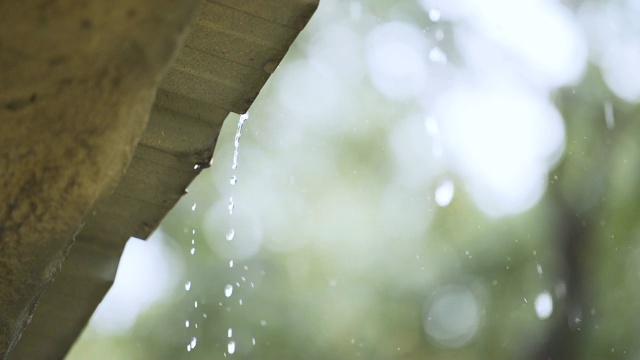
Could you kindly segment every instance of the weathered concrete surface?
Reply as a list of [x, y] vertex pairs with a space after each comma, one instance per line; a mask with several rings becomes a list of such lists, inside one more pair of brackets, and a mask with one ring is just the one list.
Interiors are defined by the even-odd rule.
[[96, 0], [0, 1], [0, 170], [0, 358], [4, 358], [17, 341], [30, 318], [40, 295], [55, 276], [87, 211], [101, 195], [112, 190], [128, 163], [144, 128], [158, 82], [172, 58], [198, 5], [199, 0], [142, 0], [134, 2], [126, 0]]

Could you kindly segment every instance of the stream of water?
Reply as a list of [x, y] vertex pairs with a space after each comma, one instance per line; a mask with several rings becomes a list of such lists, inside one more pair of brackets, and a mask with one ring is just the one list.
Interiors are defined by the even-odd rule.
[[[238, 158], [243, 126], [249, 117], [248, 113], [240, 115], [234, 139], [234, 147], [231, 168], [232, 172], [230, 176], [229, 182], [232, 187], [237, 184], [238, 180], [237, 170], [238, 168]], [[186, 351], [190, 352], [194, 350], [198, 344], [198, 336], [202, 330], [199, 327], [199, 321], [207, 318], [207, 314], [202, 312], [201, 316], [190, 316], [185, 320], [184, 324], [189, 334], [187, 338]], [[219, 303], [220, 306], [225, 306], [227, 312], [232, 312], [231, 300], [234, 295], [234, 289], [240, 286], [241, 281], [226, 283], [222, 291], [227, 304]], [[226, 357], [235, 354], [237, 346], [233, 328], [229, 327], [226, 331], [226, 346], [223, 355]], [[187, 233], [190, 239], [189, 256], [193, 256], [196, 254], [197, 232], [195, 228], [185, 228], [185, 233]], [[233, 187], [229, 195], [227, 208], [229, 217], [234, 216], [235, 200]], [[233, 226], [233, 222], [229, 220], [229, 225], [224, 236], [226, 241], [234, 241], [236, 230]], [[191, 293], [197, 285], [190, 279], [186, 279], [184, 283], [184, 290]], [[229, 276], [234, 266], [234, 260], [230, 259], [228, 262]], [[190, 207], [191, 211], [195, 213], [198, 209], [198, 205], [195, 201]], [[193, 302], [193, 310], [198, 309], [198, 298], [192, 298]], [[240, 297], [237, 302], [239, 305], [243, 305], [243, 301]], [[247, 280], [245, 276], [240, 276], [243, 283]], [[251, 342], [255, 346], [255, 338], [251, 338]], [[246, 271], [248, 268], [245, 264], [242, 268]], [[253, 288], [253, 282], [250, 283]]]
[[[231, 186], [237, 185], [238, 180], [238, 176], [236, 172], [238, 168], [238, 158], [243, 126], [250, 116], [248, 112], [241, 115], [240, 114], [234, 139], [234, 147], [232, 163], [231, 167], [232, 171], [229, 182]], [[228, 355], [233, 355], [236, 351], [236, 342], [233, 336], [233, 328], [229, 327], [227, 330], [227, 350], [224, 354], [225, 358]], [[234, 284], [227, 284], [224, 288], [224, 294], [225, 298], [229, 299], [233, 296]], [[228, 208], [229, 216], [233, 216], [233, 212], [235, 204], [233, 196], [234, 192], [232, 189], [230, 197], [229, 195]], [[231, 225], [230, 225], [226, 233], [225, 238], [228, 241], [233, 241], [235, 236], [236, 229]], [[234, 267], [234, 261], [232, 258], [229, 262], [229, 267], [230, 269]], [[242, 305], [242, 299], [240, 299], [238, 304]], [[235, 284], [239, 287], [239, 282]]]

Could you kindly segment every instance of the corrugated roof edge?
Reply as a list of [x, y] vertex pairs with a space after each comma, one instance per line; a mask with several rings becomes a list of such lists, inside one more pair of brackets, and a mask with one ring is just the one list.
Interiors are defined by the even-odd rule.
[[[237, 49], [227, 63], [238, 66], [238, 62], [254, 62], [261, 65], [241, 74], [244, 78], [230, 78], [239, 84], [223, 89], [206, 89], [214, 83], [202, 81], [195, 84], [206, 88], [195, 88], [192, 82], [175, 81], [176, 77], [162, 83], [154, 107], [171, 111], [171, 118], [155, 119], [152, 115], [148, 128], [136, 150], [131, 165], [113, 194], [102, 199], [90, 214], [85, 227], [78, 236], [57, 279], [47, 290], [31, 323], [11, 357], [11, 359], [63, 358], [83, 329], [92, 314], [88, 309], [96, 309], [113, 281], [104, 269], [116, 267], [128, 236], [145, 238], [154, 231], [162, 219], [185, 192], [186, 188], [202, 169], [207, 167], [212, 156], [219, 129], [228, 111], [240, 113], [246, 112], [269, 77], [289, 49], [295, 37], [284, 36], [279, 39], [273, 39], [274, 43], [262, 48], [272, 51], [275, 47], [278, 56], [274, 58], [274, 52], [264, 55], [265, 59], [256, 59], [253, 49]], [[306, 25], [318, 5], [318, 0], [264, 0], [242, 1], [221, 0], [207, 2], [234, 9], [245, 18], [226, 34], [232, 33], [242, 26], [245, 33], [259, 32], [259, 28], [250, 30], [253, 18], [265, 19], [272, 24], [299, 31]], [[201, 121], [211, 126], [211, 141], [201, 140], [194, 147], [188, 140], [193, 127], [176, 125], [171, 128], [172, 134], [162, 133], [167, 121], [180, 122], [184, 115], [186, 124], [198, 123], [196, 131], [201, 131]], [[158, 167], [153, 187], [160, 201], [149, 201], [150, 193], [138, 194], [141, 171], [155, 163]], [[230, 75], [224, 72], [232, 68], [207, 69], [206, 64], [198, 63], [208, 72], [202, 77], [219, 76], [222, 82], [227, 81]], [[74, 302], [62, 301], [68, 296], [70, 287], [78, 278], [78, 274], [86, 274], [82, 286], [76, 288]], [[211, 40], [227, 46], [219, 48], [232, 49], [236, 45], [221, 37], [225, 32], [218, 32], [219, 37]], [[91, 257], [100, 257], [104, 261], [83, 261], [89, 252]], [[166, 136], [181, 137], [183, 141], [167, 141]], [[121, 214], [115, 219], [104, 218], [109, 214]], [[202, 106], [184, 106], [191, 101]], [[204, 34], [190, 34], [198, 37], [200, 43]], [[287, 31], [273, 31], [274, 34], [287, 34]], [[242, 54], [250, 56], [246, 59], [238, 59]], [[250, 46], [250, 40], [239, 45]], [[127, 224], [119, 224], [124, 218]]]

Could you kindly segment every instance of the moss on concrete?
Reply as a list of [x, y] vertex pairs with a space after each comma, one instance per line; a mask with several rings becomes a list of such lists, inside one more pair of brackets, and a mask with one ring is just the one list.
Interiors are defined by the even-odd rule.
[[47, 2], [28, 0], [15, 2], [0, 2], [0, 12], [3, 16], [0, 26], [0, 305], [0, 358], [4, 358], [17, 341], [32, 315], [40, 295], [55, 276], [86, 212], [100, 196], [110, 191], [125, 170], [145, 126], [157, 85], [178, 47], [199, 1], [147, 0], [132, 2], [126, 0], [94, 1], [60, 0]]

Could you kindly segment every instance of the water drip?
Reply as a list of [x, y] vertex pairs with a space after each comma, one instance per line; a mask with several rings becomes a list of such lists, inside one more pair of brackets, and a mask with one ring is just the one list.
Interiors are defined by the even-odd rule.
[[231, 284], [227, 284], [225, 287], [224, 292], [226, 298], [227, 296], [227, 298], [231, 296], [233, 292], [233, 286]]
[[[230, 228], [227, 233], [225, 237], [227, 241], [232, 241], [235, 235], [235, 230], [234, 228]], [[234, 266], [233, 265], [232, 261], [230, 264], [230, 267]]]
[[238, 162], [239, 147], [242, 130], [244, 124], [249, 117], [249, 113], [248, 112], [246, 113], [241, 115], [239, 120], [237, 129], [236, 134], [234, 140], [234, 150], [232, 168], [233, 170], [237, 169], [238, 165], [237, 160]]

